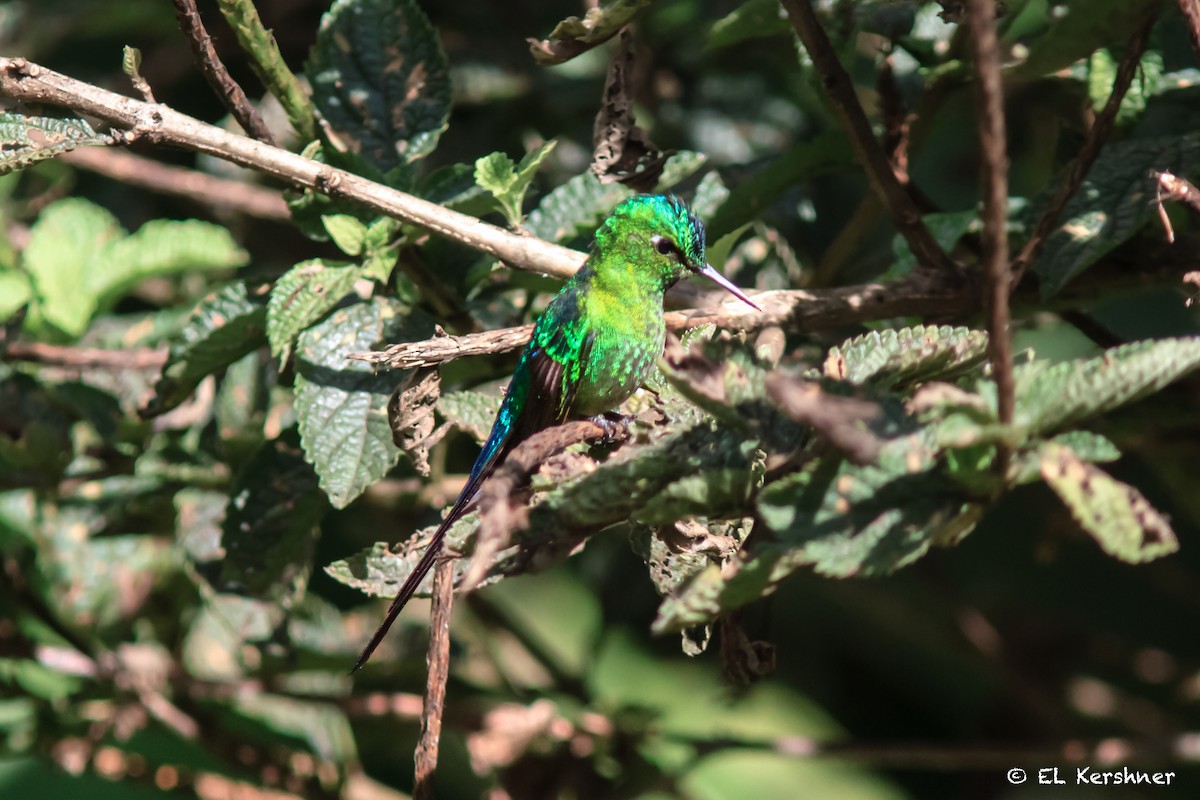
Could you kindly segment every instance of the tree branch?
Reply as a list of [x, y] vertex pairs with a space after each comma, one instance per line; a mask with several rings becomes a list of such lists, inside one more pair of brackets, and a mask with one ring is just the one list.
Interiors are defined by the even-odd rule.
[[0, 361], [22, 361], [55, 366], [89, 369], [134, 370], [160, 370], [167, 360], [168, 353], [165, 348], [156, 349], [142, 348], [126, 350], [111, 350], [58, 345], [36, 342], [4, 342], [4, 336], [0, 333]]
[[[987, 281], [984, 305], [988, 312], [989, 358], [997, 388], [999, 422], [1004, 426], [1012, 423], [1015, 404], [1015, 390], [1009, 329], [1010, 323], [1009, 295], [1011, 285], [1007, 231], [1007, 163], [1003, 89], [996, 31], [996, 9], [994, 0], [967, 0], [968, 22], [976, 72], [975, 91], [981, 151], [981, 185], [983, 205], [983, 257]], [[1001, 446], [998, 450], [997, 469], [1001, 475], [1006, 475], [1010, 450]]]
[[879, 195], [892, 222], [908, 244], [920, 264], [942, 270], [948, 269], [953, 263], [936, 242], [922, 220], [920, 212], [898, 179], [886, 155], [873, 134], [870, 123], [855, 93], [850, 77], [841, 64], [816, 16], [809, 0], [780, 0], [822, 79], [822, 83], [833, 102], [834, 109], [847, 132], [852, 146], [875, 192]]
[[[777, 325], [791, 331], [808, 331], [832, 328], [854, 323], [908, 315], [963, 316], [979, 308], [979, 297], [970, 287], [956, 280], [925, 272], [889, 283], [876, 283], [822, 290], [792, 290], [755, 293], [754, 298], [764, 312], [753, 312], [735, 299], [715, 309], [697, 309], [666, 313], [668, 329], [679, 330], [711, 323], [728, 330], [752, 331]], [[439, 335], [424, 341], [397, 344], [378, 352], [351, 354], [350, 358], [398, 369], [431, 366], [465, 356], [493, 354], [517, 349], [528, 341], [533, 325], [528, 325], [463, 336]]]
[[518, 235], [358, 176], [196, 120], [163, 105], [154, 105], [111, 92], [70, 78], [20, 58], [0, 57], [0, 96], [26, 102], [48, 103], [100, 118], [126, 132], [125, 142], [140, 138], [202, 152], [278, 178], [298, 187], [310, 188], [333, 197], [343, 197], [488, 254], [511, 265], [560, 278], [570, 277], [584, 260], [585, 254], [531, 237]]
[[1147, 45], [1150, 31], [1156, 19], [1156, 13], [1151, 11], [1142, 25], [1134, 34], [1118, 68], [1113, 87], [1105, 106], [1095, 120], [1076, 159], [1071, 163], [1058, 190], [1050, 201], [1029, 238], [1013, 262], [1011, 269], [1013, 286], [1019, 283], [1026, 270], [1036, 259], [1049, 236], [1055, 228], [1064, 209], [1079, 188], [1112, 130], [1123, 98], [1128, 90]]
[[452, 559], [442, 558], [435, 566], [432, 595], [431, 634], [427, 658], [427, 686], [421, 718], [421, 735], [415, 753], [414, 800], [431, 800], [434, 796], [432, 781], [437, 766], [449, 668], [450, 646], [450, 620], [453, 604], [454, 565]]
[[108, 148], [83, 148], [63, 154], [60, 158], [74, 166], [112, 178], [126, 184], [162, 193], [184, 197], [199, 204], [216, 209], [234, 211], [256, 218], [280, 221], [290, 221], [291, 214], [279, 191], [244, 182], [221, 178], [201, 172], [160, 162], [118, 149]]
[[1178, 0], [1178, 4], [1186, 22], [1191, 43], [1194, 50], [1199, 57], [1200, 55], [1200, 0]]
[[276, 141], [258, 111], [251, 103], [243, 90], [232, 78], [218, 56], [197, 9], [195, 0], [173, 0], [178, 22], [189, 43], [196, 61], [207, 81], [226, 107], [248, 135], [266, 144], [275, 145]]

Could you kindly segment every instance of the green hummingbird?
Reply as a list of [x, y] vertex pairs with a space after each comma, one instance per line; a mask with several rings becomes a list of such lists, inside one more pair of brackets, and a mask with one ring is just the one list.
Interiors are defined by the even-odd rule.
[[486, 479], [515, 445], [537, 432], [572, 418], [592, 418], [618, 407], [645, 381], [663, 350], [665, 338], [664, 292], [688, 274], [704, 275], [758, 310], [758, 306], [706, 262], [705, 227], [683, 202], [674, 196], [639, 195], [620, 203], [597, 229], [589, 258], [546, 307], [522, 353], [494, 423], [462, 491], [388, 609], [385, 618], [359, 656], [354, 672], [365, 664], [427, 574], [441, 550], [446, 531], [464, 514]]

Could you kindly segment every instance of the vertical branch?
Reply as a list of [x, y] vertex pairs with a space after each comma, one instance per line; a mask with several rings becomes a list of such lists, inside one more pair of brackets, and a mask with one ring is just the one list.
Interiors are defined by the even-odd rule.
[[908, 244], [919, 263], [925, 266], [946, 269], [952, 265], [949, 257], [938, 245], [922, 220], [920, 212], [894, 173], [886, 155], [873, 134], [870, 123], [855, 93], [850, 77], [841, 64], [815, 14], [810, 0], [780, 0], [822, 80], [823, 86], [833, 101], [834, 109], [847, 132], [857, 157], [862, 164], [872, 187], [882, 200], [892, 222]]
[[272, 34], [264, 27], [252, 0], [218, 0], [218, 6], [235, 33], [240, 45], [251, 57], [251, 64], [269, 92], [280, 101], [292, 125], [305, 143], [316, 138], [315, 113], [310, 98], [296, 77], [287, 66]]
[[443, 558], [437, 562], [434, 573], [431, 618], [431, 635], [427, 657], [427, 684], [422, 716], [421, 736], [415, 754], [414, 800], [429, 800], [433, 798], [433, 779], [437, 764], [449, 667], [450, 645], [449, 627], [453, 601], [453, 559]]
[[[1020, 281], [1025, 271], [1036, 259], [1048, 237], [1055, 228], [1064, 209], [1079, 188], [1112, 130], [1122, 101], [1130, 86], [1148, 42], [1150, 32], [1157, 17], [1156, 13], [1150, 12], [1141, 27], [1135, 32], [1119, 65], [1110, 96], [1088, 133], [1078, 155], [1068, 168], [1064, 179], [1043, 213], [1029, 238], [1012, 263], [1013, 285]], [[1182, 2], [1195, 2], [1195, 0], [1182, 0]]]
[[[1006, 136], [1001, 75], [995, 20], [995, 0], [968, 0], [967, 5], [971, 44], [975, 65], [975, 92], [982, 159], [983, 230], [982, 241], [986, 275], [985, 304], [989, 318], [989, 357], [997, 386], [999, 422], [1006, 425], [1012, 422], [1015, 402], [1011, 344], [1009, 333], [1010, 316], [1009, 303], [1010, 279], [1006, 223], [1007, 217], [1007, 169]], [[1008, 457], [1007, 449], [1001, 449], [998, 468], [1002, 476], [1006, 474]]]
[[209, 84], [230, 112], [250, 137], [271, 145], [277, 144], [258, 111], [251, 103], [243, 90], [233, 79], [217, 55], [211, 39], [198, 12], [195, 0], [174, 0], [177, 20], [189, 42], [196, 61]]
[[1185, 20], [1193, 48], [1198, 56], [1200, 56], [1200, 0], [1178, 0], [1178, 4]]

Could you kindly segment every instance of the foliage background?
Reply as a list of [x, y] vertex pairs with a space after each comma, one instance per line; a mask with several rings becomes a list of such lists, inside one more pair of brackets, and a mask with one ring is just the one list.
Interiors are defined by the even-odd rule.
[[[297, 226], [140, 189], [55, 159], [0, 179], [7, 237], [0, 260], [0, 314], [18, 312], [12, 274], [76, 264], [51, 304], [8, 326], [6, 340], [141, 351], [181, 340], [197, 303], [236, 279], [210, 310], [244, 321], [215, 362], [175, 381], [173, 415], [144, 421], [135, 414], [158, 379], [154, 370], [37, 365], [6, 352], [0, 387], [0, 559], [0, 796], [66, 797], [238, 796], [393, 797], [409, 791], [425, 666], [425, 603], [414, 603], [382, 657], [352, 681], [344, 672], [382, 610], [319, 568], [435, 521], [476, 452], [471, 437], [455, 433], [432, 450], [433, 479], [422, 479], [405, 458], [382, 481], [343, 480], [330, 509], [291, 429], [306, 375], [284, 366], [250, 334], [268, 313], [254, 292], [305, 260], [346, 261], [345, 247], [306, 237]], [[718, 646], [689, 659], [673, 635], [649, 635], [660, 602], [628, 526], [593, 537], [581, 554], [541, 574], [507, 579], [460, 602], [437, 791], [449, 798], [505, 788], [514, 796], [965, 798], [1088, 797], [1087, 790], [1009, 786], [1005, 769], [1110, 763], [1178, 771], [1172, 797], [1200, 792], [1195, 743], [1200, 699], [1196, 527], [1196, 380], [1188, 377], [1148, 399], [1088, 422], [1122, 453], [1107, 469], [1168, 515], [1182, 545], [1174, 556], [1135, 567], [1104, 554], [1041, 481], [1005, 493], [966, 540], [884, 578], [838, 580], [801, 568], [768, 598], [745, 607], [725, 633], [774, 644], [775, 671], [747, 686], [721, 676], [738, 659]], [[818, 81], [773, 4], [661, 0], [647, 7], [636, 22], [638, 120], [664, 148], [703, 153], [706, 165], [679, 186], [683, 194], [748, 186], [774, 177], [777, 186], [759, 212], [723, 210], [748, 224], [725, 267], [740, 285], [762, 289], [848, 284], [911, 270], [911, 258], [871, 201], [864, 177], [845, 151]], [[1017, 296], [1016, 345], [1052, 362], [1095, 355], [1118, 342], [1195, 333], [1197, 320], [1178, 281], [1197, 244], [1189, 219], [1172, 210], [1178, 241], [1169, 248], [1151, 208], [1151, 166], [1196, 177], [1197, 70], [1179, 13], [1165, 5], [1109, 148], [1084, 193], [1104, 219], [1125, 220], [1121, 232], [1084, 226]], [[459, 2], [425, 7], [449, 58], [454, 112], [420, 174], [501, 151], [515, 158], [554, 137], [524, 210], [586, 170], [609, 50], [601, 47], [554, 69], [536, 66], [524, 43], [580, 9], [567, 4]], [[822, 19], [874, 115], [882, 45], [891, 35], [924, 60], [894, 59], [899, 95], [916, 114], [908, 168], [954, 253], [968, 263], [977, 249], [978, 150], [969, 83], [926, 88], [964, 52], [936, 4], [847, 2], [822, 5]], [[1014, 236], [1018, 237], [1082, 139], [1143, 3], [1044, 3], [1008, 2], [1002, 31], [1030, 55], [1007, 79]], [[135, 45], [159, 101], [206, 121], [225, 113], [194, 67], [168, 3], [146, 0], [114, 4], [44, 0], [0, 3], [0, 50], [122, 92], [121, 46]], [[425, 319], [330, 318], [302, 335], [299, 349], [347, 335], [361, 351], [392, 335], [427, 336], [431, 322], [498, 328], [523, 321], [555, 283], [524, 273], [495, 272], [463, 250], [429, 242], [420, 254], [445, 281], [450, 314], [418, 283], [397, 274], [380, 293], [418, 306]], [[257, 5], [294, 70], [306, 62], [326, 4], [265, 0]], [[786, 339], [789, 366], [819, 366], [827, 349], [864, 329], [849, 325]], [[459, 389], [507, 376], [511, 355], [448, 363], [442, 386]], [[214, 6], [200, 5], [224, 60], [253, 97], [262, 91]], [[256, 179], [216, 160], [139, 144], [136, 153], [245, 182]], [[796, 165], [814, 140], [829, 164], [820, 170]], [[969, 313], [948, 320], [898, 319], [877, 326], [950, 321], [982, 327]], [[1105, 797], [1154, 797], [1154, 790], [1108, 787]], [[145, 230], [187, 218], [213, 224]], [[808, 756], [819, 741], [842, 757]], [[242, 521], [259, 537], [230, 537]], [[91, 274], [113, 280], [78, 291]]]

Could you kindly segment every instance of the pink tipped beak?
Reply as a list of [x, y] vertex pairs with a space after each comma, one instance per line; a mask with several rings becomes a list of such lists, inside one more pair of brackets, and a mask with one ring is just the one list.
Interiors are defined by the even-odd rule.
[[761, 308], [751, 300], [735, 285], [714, 269], [711, 265], [706, 264], [701, 268], [696, 270], [697, 274], [702, 275], [710, 279], [753, 308], [761, 312]]

